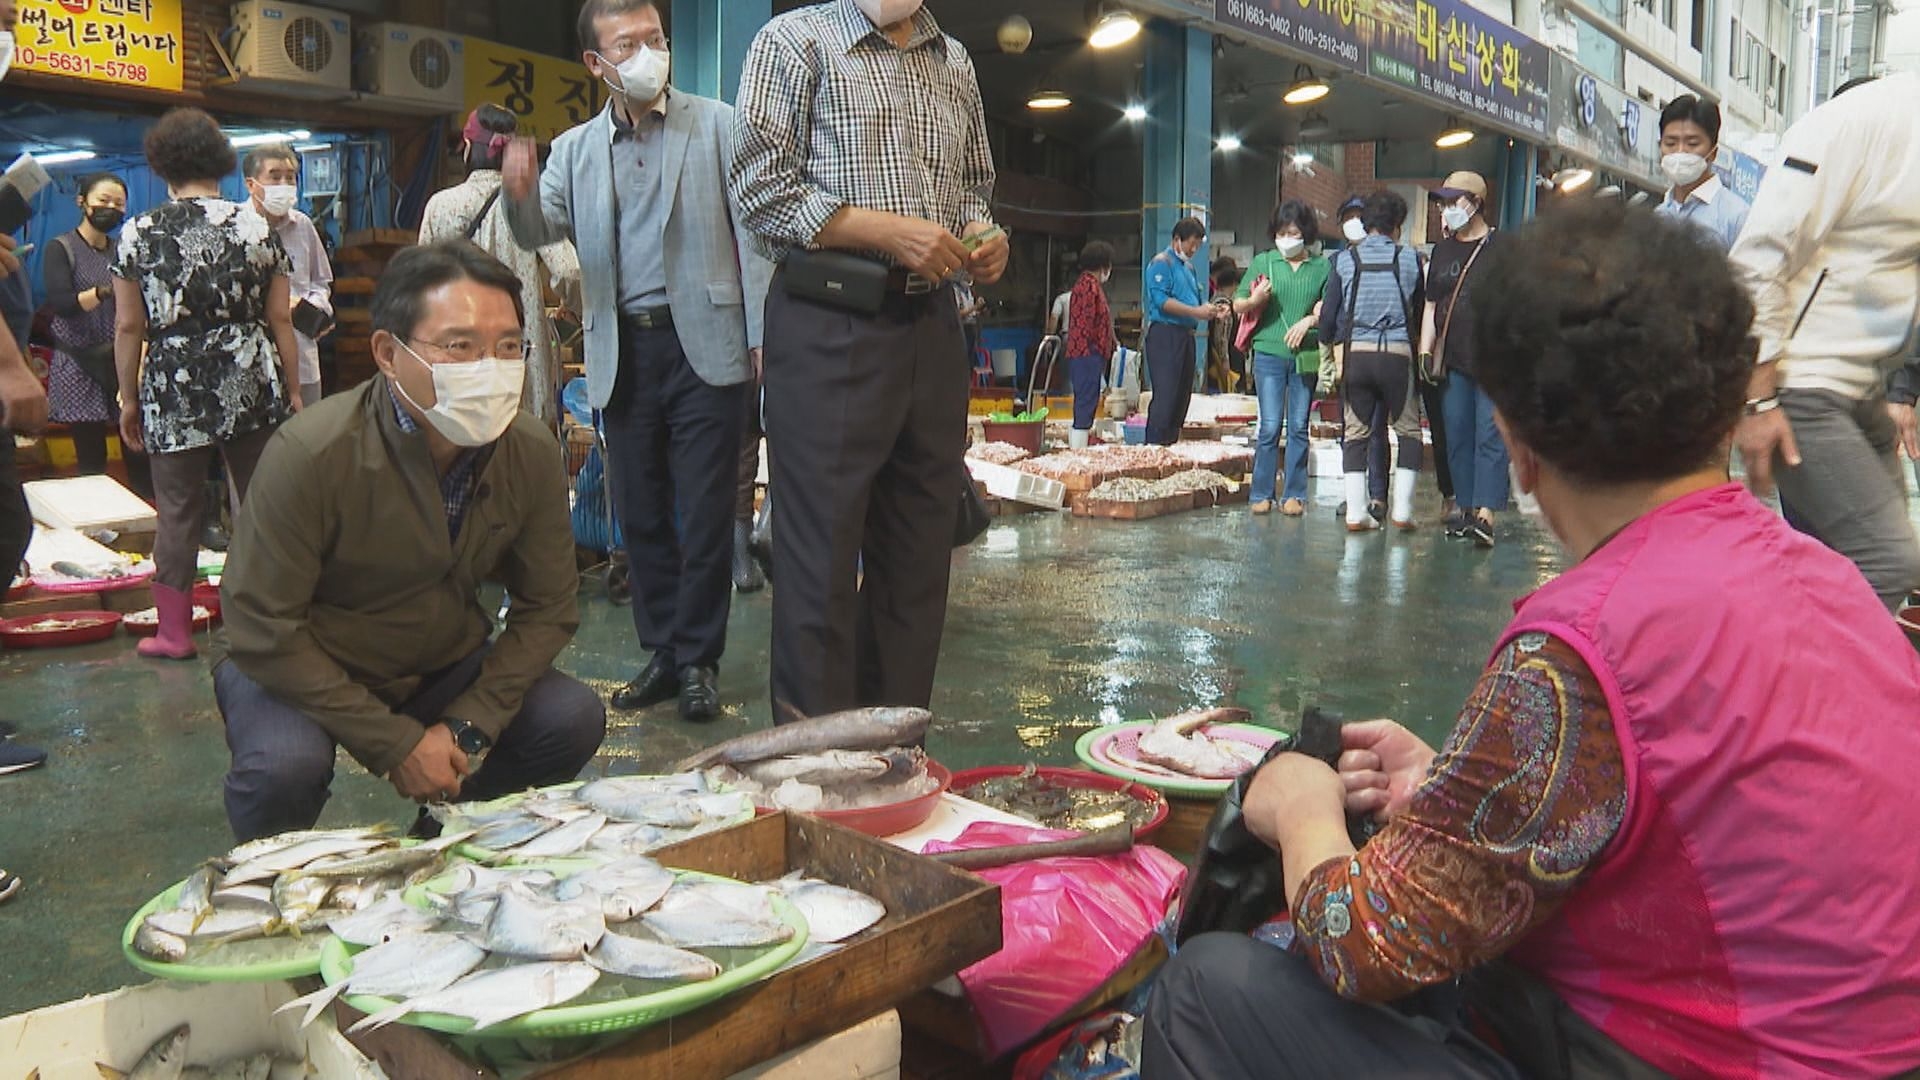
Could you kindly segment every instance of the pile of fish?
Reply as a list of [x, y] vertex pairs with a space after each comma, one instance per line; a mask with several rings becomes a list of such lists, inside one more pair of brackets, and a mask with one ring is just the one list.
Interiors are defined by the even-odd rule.
[[1237, 489], [1238, 485], [1220, 473], [1202, 468], [1195, 468], [1176, 473], [1159, 482], [1175, 492], [1228, 492]]
[[1168, 454], [1179, 461], [1201, 468], [1216, 469], [1223, 467], [1230, 469], [1244, 469], [1250, 467], [1254, 456], [1251, 448], [1214, 441], [1184, 441], [1165, 448]]
[[782, 702], [780, 709], [793, 718], [789, 723], [717, 744], [678, 764], [679, 769], [702, 769], [708, 781], [748, 795], [762, 808], [802, 812], [851, 810], [886, 806], [932, 794], [940, 785], [928, 772], [926, 754], [919, 747], [933, 718], [928, 710], [913, 708], [871, 708], [854, 710], [808, 719]]
[[1183, 713], [1161, 720], [1143, 731], [1137, 742], [1136, 753], [1140, 760], [1195, 778], [1214, 780], [1234, 779], [1258, 764], [1264, 753], [1256, 746], [1235, 740], [1210, 738], [1203, 729], [1212, 724], [1248, 722], [1252, 716], [1248, 710], [1226, 706]]
[[[227, 949], [266, 939], [290, 938], [301, 951], [316, 952], [333, 924], [378, 904], [408, 886], [438, 874], [444, 867], [447, 849], [467, 837], [457, 833], [429, 843], [404, 847], [386, 826], [338, 830], [293, 832], [244, 843], [197, 868], [183, 884], [175, 904], [146, 916], [132, 940], [138, 953], [159, 962], [200, 964], [243, 958]], [[245, 958], [262, 959], [256, 952]]]
[[449, 831], [471, 833], [468, 843], [487, 852], [524, 861], [566, 857], [588, 852], [641, 855], [737, 823], [752, 815], [753, 803], [746, 795], [719, 790], [697, 771], [670, 776], [608, 778], [510, 797], [486, 804], [439, 804], [429, 810]]
[[[305, 1063], [262, 1053], [236, 1058], [206, 1066], [188, 1064], [191, 1036], [190, 1026], [183, 1025], [169, 1032], [153, 1044], [129, 1070], [121, 1070], [104, 1063], [95, 1063], [103, 1080], [266, 1080], [278, 1073], [287, 1076], [305, 1076], [308, 1070]], [[36, 1070], [27, 1076], [33, 1080], [39, 1075]]]
[[1233, 490], [1237, 485], [1224, 476], [1205, 469], [1188, 469], [1159, 480], [1120, 478], [1108, 480], [1093, 488], [1088, 495], [1090, 499], [1111, 502], [1144, 502], [1203, 491], [1222, 492]]
[[758, 886], [679, 874], [642, 855], [600, 856], [584, 868], [558, 872], [523, 865], [498, 868], [463, 863], [425, 888], [429, 911], [395, 901], [376, 919], [374, 910], [364, 913], [364, 925], [335, 933], [366, 951], [356, 954], [348, 977], [282, 1008], [305, 1008], [308, 1023], [342, 993], [393, 1000], [393, 1005], [360, 1021], [352, 1030], [377, 1029], [416, 1012], [466, 1018], [478, 1030], [578, 1000], [597, 988], [596, 1000], [621, 1000], [679, 985], [712, 980], [751, 957], [735, 950], [758, 950], [792, 940], [797, 930], [777, 913], [771, 898], [779, 892], [801, 912], [815, 941], [841, 941], [883, 920], [886, 908], [865, 894], [796, 876]]
[[1005, 466], [1009, 466], [1032, 457], [1031, 451], [1008, 443], [990, 442], [975, 443], [968, 449], [966, 455], [970, 459]]
[[966, 798], [1024, 817], [1048, 828], [1093, 832], [1125, 823], [1136, 830], [1150, 824], [1156, 807], [1122, 791], [1054, 782], [1030, 764], [1016, 774], [991, 778], [970, 786], [962, 793]]

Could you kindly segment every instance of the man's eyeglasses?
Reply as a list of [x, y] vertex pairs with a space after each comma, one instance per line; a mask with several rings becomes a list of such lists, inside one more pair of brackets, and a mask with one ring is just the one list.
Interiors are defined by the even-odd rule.
[[408, 339], [416, 344], [426, 346], [455, 362], [471, 362], [486, 358], [496, 358], [506, 360], [525, 360], [528, 348], [525, 338], [507, 338], [494, 343], [491, 348], [474, 339], [454, 338], [444, 343], [428, 341], [423, 339]]
[[670, 40], [664, 33], [657, 33], [642, 42], [629, 38], [620, 38], [603, 50], [598, 50], [597, 54], [604, 60], [617, 66], [636, 54], [642, 45], [656, 52], [670, 52]]

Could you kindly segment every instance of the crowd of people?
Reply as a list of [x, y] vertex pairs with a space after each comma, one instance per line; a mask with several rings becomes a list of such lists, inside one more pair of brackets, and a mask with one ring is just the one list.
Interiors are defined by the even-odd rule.
[[[1147, 1012], [1147, 1075], [1914, 1075], [1920, 1068], [1920, 878], [1897, 853], [1920, 819], [1895, 763], [1920, 757], [1920, 660], [1886, 612], [1920, 583], [1920, 560], [1896, 453], [1915, 454], [1913, 336], [1920, 323], [1920, 79], [1904, 75], [1850, 88], [1797, 124], [1751, 209], [1713, 177], [1720, 118], [1711, 103], [1679, 98], [1661, 116], [1667, 197], [1654, 212], [1597, 200], [1557, 207], [1509, 236], [1492, 228], [1485, 178], [1458, 171], [1430, 193], [1446, 234], [1426, 257], [1403, 241], [1410, 207], [1386, 190], [1348, 200], [1329, 244], [1313, 207], [1283, 200], [1247, 270], [1197, 266], [1207, 225], [1187, 218], [1144, 268], [1150, 440], [1176, 442], [1202, 370], [1200, 337], [1244, 321], [1260, 418], [1252, 512], [1305, 515], [1307, 419], [1316, 394], [1342, 402], [1344, 530], [1409, 529], [1430, 426], [1447, 531], [1490, 546], [1511, 485], [1535, 497], [1571, 568], [1522, 602], [1443, 747], [1386, 720], [1348, 725], [1337, 763], [1279, 752], [1251, 778], [1244, 817], [1282, 864], [1293, 945], [1222, 933], [1189, 941], [1159, 978]], [[102, 175], [77, 185], [82, 221], [47, 264], [58, 331], [52, 409], [95, 447], [108, 426], [148, 459], [157, 513], [154, 659], [192, 657], [190, 586], [214, 460], [234, 510], [212, 680], [232, 758], [223, 793], [240, 840], [312, 826], [327, 801], [338, 747], [415, 803], [482, 799], [575, 777], [602, 745], [608, 703], [555, 664], [579, 625], [574, 546], [553, 427], [558, 387], [543, 294], [578, 284], [588, 398], [602, 420], [634, 580], [634, 636], [647, 661], [610, 702], [623, 711], [675, 701], [684, 721], [716, 717], [752, 429], [763, 413], [778, 501], [770, 697], [804, 714], [931, 703], [966, 477], [967, 310], [1006, 270], [1010, 249], [990, 207], [995, 172], [972, 61], [918, 0], [830, 0], [771, 19], [747, 54], [737, 108], [674, 89], [660, 7], [651, 0], [586, 0], [577, 26], [584, 68], [612, 92], [605, 111], [557, 139], [549, 162], [498, 113], [476, 111], [462, 135], [469, 178], [431, 206], [420, 244], [393, 258], [371, 299], [373, 380], [321, 399], [308, 360], [330, 310], [325, 259], [297, 201], [298, 159], [276, 147], [238, 156], [212, 116], [178, 108], [152, 125], [144, 148], [170, 199], [127, 219], [126, 184]], [[1106, 290], [1114, 252], [1090, 243], [1059, 312], [1082, 445], [1115, 341]], [[50, 403], [17, 346], [27, 335], [13, 238], [0, 238], [0, 420], [29, 435], [45, 425]], [[8, 439], [0, 439], [0, 566], [16, 567], [30, 530]], [[1730, 477], [1736, 445], [1753, 488], [1780, 483], [1797, 530]], [[0, 770], [38, 754], [0, 735]], [[1380, 830], [1356, 849], [1348, 817], [1372, 816]], [[222, 200], [219, 183], [238, 168], [249, 199]], [[505, 614], [481, 604], [483, 582], [506, 588]]]

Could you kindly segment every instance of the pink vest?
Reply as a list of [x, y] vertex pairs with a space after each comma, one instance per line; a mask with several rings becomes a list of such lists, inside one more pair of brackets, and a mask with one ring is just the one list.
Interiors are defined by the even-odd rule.
[[1561, 910], [1517, 948], [1511, 957], [1550, 984], [1579, 1015], [1646, 1062], [1677, 1075], [1739, 1077], [1883, 1076], [1920, 1066], [1920, 659], [1851, 562], [1791, 530], [1737, 484], [1678, 498], [1635, 522], [1590, 557], [1519, 604], [1506, 638], [1546, 631], [1579, 650], [1604, 687], [1625, 764], [1629, 803], [1621, 832]]

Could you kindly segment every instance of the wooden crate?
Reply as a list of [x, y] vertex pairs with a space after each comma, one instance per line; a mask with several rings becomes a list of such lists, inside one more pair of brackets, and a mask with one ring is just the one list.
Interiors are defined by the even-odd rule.
[[1207, 828], [1218, 804], [1218, 799], [1183, 797], [1168, 795], [1169, 815], [1164, 824], [1149, 840], [1151, 844], [1184, 861], [1196, 858], [1204, 841]]
[[880, 927], [830, 955], [785, 971], [704, 1008], [635, 1033], [631, 1039], [539, 1074], [560, 1080], [610, 1080], [629, 1077], [725, 1077], [832, 1034], [892, 1008], [935, 983], [997, 952], [1002, 946], [999, 886], [847, 829], [800, 815], [775, 814], [655, 852], [662, 864], [754, 881], [778, 877], [795, 869], [876, 896], [889, 910]]
[[1195, 495], [1188, 493], [1150, 500], [1133, 502], [1117, 502], [1084, 498], [1075, 502], [1073, 512], [1077, 516], [1114, 520], [1144, 520], [1195, 509]]

